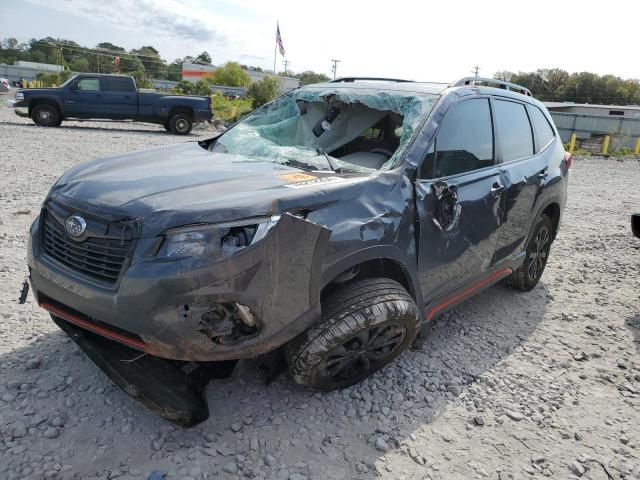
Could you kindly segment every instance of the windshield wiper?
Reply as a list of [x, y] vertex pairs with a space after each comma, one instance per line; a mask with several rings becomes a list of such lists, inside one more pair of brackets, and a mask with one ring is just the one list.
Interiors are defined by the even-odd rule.
[[321, 148], [316, 148], [318, 155], [324, 155], [325, 158], [328, 164], [332, 171], [339, 173], [339, 172], [342, 169], [336, 165], [331, 157], [327, 154], [325, 150]]

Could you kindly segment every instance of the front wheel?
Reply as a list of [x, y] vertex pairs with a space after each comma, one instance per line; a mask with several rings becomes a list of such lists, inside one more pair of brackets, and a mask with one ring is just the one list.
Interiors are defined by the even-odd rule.
[[193, 124], [192, 119], [188, 115], [184, 114], [176, 114], [171, 117], [169, 124], [171, 132], [177, 135], [187, 135], [192, 130]]
[[60, 114], [56, 108], [50, 105], [39, 105], [35, 107], [34, 106], [31, 116], [35, 124], [39, 126], [48, 127], [59, 126], [61, 122]]
[[553, 223], [548, 215], [542, 214], [534, 225], [526, 250], [526, 256], [523, 264], [515, 271], [506, 278], [507, 285], [522, 291], [530, 291], [537, 285], [545, 269], [552, 241]]
[[285, 354], [293, 379], [302, 386], [322, 390], [332, 390], [347, 387], [361, 381], [393, 360], [412, 343], [417, 333], [420, 319], [415, 302], [404, 288], [396, 281], [385, 278], [374, 278], [351, 282], [329, 295], [322, 303], [322, 320], [318, 325], [309, 329], [285, 346]]

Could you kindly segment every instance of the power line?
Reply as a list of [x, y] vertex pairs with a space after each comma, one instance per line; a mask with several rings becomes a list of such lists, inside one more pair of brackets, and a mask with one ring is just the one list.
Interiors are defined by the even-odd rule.
[[476, 65], [472, 70], [472, 73], [474, 73], [474, 76], [477, 77], [479, 76], [479, 71], [480, 67]]

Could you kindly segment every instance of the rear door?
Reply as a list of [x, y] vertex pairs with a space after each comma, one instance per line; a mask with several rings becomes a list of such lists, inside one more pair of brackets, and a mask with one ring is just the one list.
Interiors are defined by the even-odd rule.
[[137, 93], [131, 79], [123, 77], [102, 77], [103, 91], [103, 97], [105, 101], [105, 111], [109, 116], [109, 118], [134, 118], [137, 114]]
[[416, 187], [416, 200], [419, 217], [419, 276], [424, 298], [427, 302], [442, 294], [452, 291], [466, 282], [487, 272], [494, 254], [501, 220], [500, 201], [503, 187], [496, 159], [495, 138], [489, 97], [475, 97], [460, 101], [451, 106], [444, 116], [419, 171]]
[[[544, 123], [540, 123], [539, 142], [534, 133], [531, 123], [539, 123], [538, 115], [530, 109], [537, 109], [542, 116], [541, 111], [534, 106], [507, 97], [494, 97], [492, 101], [497, 133], [497, 151], [501, 170], [506, 188], [503, 199], [503, 207], [504, 217], [495, 254], [494, 263], [517, 256], [521, 253], [532, 223], [533, 208], [547, 174], [548, 161], [541, 147], [547, 147], [553, 138], [553, 131], [544, 117], [542, 119], [549, 131], [543, 132]], [[540, 145], [542, 141], [547, 143]]]
[[64, 98], [64, 104], [65, 116], [84, 118], [99, 118], [104, 111], [100, 80], [100, 77], [84, 76], [75, 81], [65, 93]]

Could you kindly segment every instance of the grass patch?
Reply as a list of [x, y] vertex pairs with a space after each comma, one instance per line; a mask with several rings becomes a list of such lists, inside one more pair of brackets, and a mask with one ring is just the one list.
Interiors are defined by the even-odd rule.
[[230, 99], [225, 97], [220, 93], [212, 94], [212, 107], [214, 115], [214, 119], [219, 120], [227, 124], [233, 123], [237, 121], [253, 110], [252, 105], [252, 100], [249, 98]]

